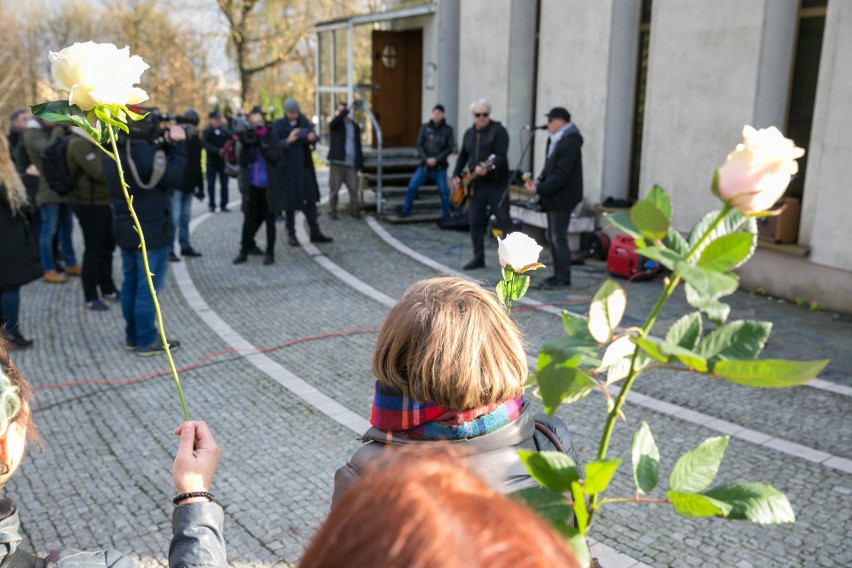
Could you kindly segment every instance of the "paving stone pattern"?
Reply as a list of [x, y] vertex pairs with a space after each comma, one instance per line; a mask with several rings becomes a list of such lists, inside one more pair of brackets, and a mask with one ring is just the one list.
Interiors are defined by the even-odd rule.
[[[44, 452], [33, 449], [6, 489], [21, 509], [26, 544], [42, 553], [62, 545], [83, 548], [112, 547], [133, 553], [140, 566], [164, 566], [170, 533], [171, 461], [177, 442], [170, 432], [182, 420], [170, 375], [140, 378], [166, 369], [165, 357], [139, 358], [123, 349], [123, 321], [117, 306], [102, 314], [85, 310], [78, 278], [63, 287], [36, 282], [24, 288], [22, 298], [23, 331], [36, 340], [36, 348], [16, 353], [16, 361], [35, 384], [43, 388], [76, 379], [109, 379], [114, 384], [83, 384], [40, 390], [33, 413], [45, 442]], [[177, 366], [193, 366], [181, 374], [191, 416], [209, 420], [224, 453], [212, 490], [225, 508], [229, 560], [233, 566], [293, 566], [327, 512], [334, 470], [359, 446], [355, 434], [306, 404], [229, 349], [186, 304], [171, 277], [162, 298], [167, 331], [184, 346], [174, 354]], [[215, 214], [200, 225], [191, 238], [204, 257], [185, 260], [194, 283], [209, 306], [253, 345], [270, 348], [305, 338], [312, 338], [266, 352], [269, 357], [356, 413], [368, 417], [373, 383], [369, 365], [377, 331], [388, 309], [335, 278], [301, 248], [288, 247], [281, 223], [274, 266], [263, 266], [257, 256], [241, 267], [230, 264], [238, 248], [241, 214]], [[711, 520], [686, 521], [660, 505], [624, 505], [605, 508], [591, 536], [648, 566], [846, 566], [852, 564], [850, 502], [852, 475], [739, 439], [731, 440], [717, 483], [743, 479], [771, 483], [788, 494], [797, 512], [797, 524], [771, 527]], [[685, 374], [655, 373], [638, 384], [637, 392], [845, 458], [851, 453], [850, 397], [807, 388], [762, 392]], [[852, 322], [848, 317], [815, 312], [746, 293], [735, 294], [732, 317], [766, 319], [777, 324], [767, 355], [800, 358], [831, 357], [834, 363], [822, 378], [850, 386]], [[323, 215], [319, 223], [336, 242], [319, 247], [330, 260], [385, 294], [397, 299], [411, 282], [435, 272], [388, 246], [363, 222], [344, 216], [336, 222]], [[618, 425], [610, 454], [629, 461], [629, 437], [644, 419], [651, 425], [662, 454], [661, 476], [667, 476], [676, 456], [718, 432], [628, 403], [628, 423]], [[469, 235], [439, 231], [430, 225], [385, 226], [402, 243], [457, 270], [469, 258]], [[569, 425], [578, 452], [588, 460], [595, 454], [606, 405], [598, 392], [557, 412]], [[575, 268], [569, 292], [531, 291], [532, 297], [583, 313], [606, 271], [600, 262]], [[533, 354], [543, 341], [562, 332], [558, 316], [524, 308], [515, 312]], [[654, 282], [630, 283], [628, 322], [639, 323], [660, 287]], [[627, 462], [614, 478], [612, 494], [631, 495], [633, 479]], [[490, 249], [489, 269], [472, 273], [487, 281], [498, 277], [495, 248]], [[679, 297], [657, 325], [663, 331], [678, 314]]]

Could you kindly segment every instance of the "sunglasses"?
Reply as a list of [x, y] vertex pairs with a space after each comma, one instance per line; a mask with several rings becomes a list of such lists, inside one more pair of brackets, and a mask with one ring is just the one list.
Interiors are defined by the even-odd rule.
[[489, 117], [490, 113], [488, 112], [484, 112], [482, 113], [474, 113], [474, 117], [478, 118]]

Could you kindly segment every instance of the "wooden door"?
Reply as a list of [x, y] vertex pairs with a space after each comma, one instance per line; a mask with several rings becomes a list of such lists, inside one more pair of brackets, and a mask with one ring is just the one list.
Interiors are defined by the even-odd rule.
[[[383, 143], [385, 147], [414, 146], [420, 125], [422, 93], [422, 29], [395, 32], [377, 30], [372, 32], [372, 81], [376, 88], [373, 93], [373, 108], [383, 132]], [[376, 146], [375, 135], [372, 146]]]

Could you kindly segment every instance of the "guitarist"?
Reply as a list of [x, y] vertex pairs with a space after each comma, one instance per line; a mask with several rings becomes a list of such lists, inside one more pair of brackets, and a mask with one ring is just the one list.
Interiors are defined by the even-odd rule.
[[[454, 190], [458, 190], [462, 182], [460, 177], [465, 166], [476, 178], [476, 183], [469, 201], [469, 218], [474, 256], [462, 269], [468, 270], [485, 267], [484, 239], [490, 214], [495, 215], [499, 229], [507, 233], [511, 226], [511, 220], [509, 212], [509, 200], [504, 197], [508, 171], [507, 154], [509, 143], [509, 136], [505, 128], [498, 122], [490, 119], [491, 105], [486, 99], [479, 99], [470, 105], [474, 125], [465, 132], [452, 180]], [[486, 168], [483, 163], [490, 155], [494, 156], [492, 168]]]

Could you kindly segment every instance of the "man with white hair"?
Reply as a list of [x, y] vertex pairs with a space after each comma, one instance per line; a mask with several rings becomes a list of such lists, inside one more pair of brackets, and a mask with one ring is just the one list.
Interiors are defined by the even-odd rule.
[[499, 229], [507, 233], [511, 226], [511, 218], [509, 212], [509, 201], [506, 191], [508, 172], [507, 154], [509, 145], [509, 134], [499, 122], [490, 119], [491, 105], [486, 99], [479, 99], [470, 105], [474, 125], [465, 132], [453, 175], [453, 188], [457, 191], [462, 182], [460, 175], [465, 167], [475, 176], [475, 185], [469, 199], [469, 218], [474, 257], [463, 268], [467, 270], [485, 267], [484, 239], [490, 215], [495, 215]]

